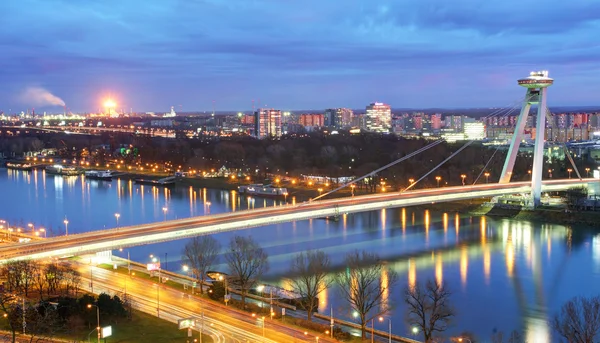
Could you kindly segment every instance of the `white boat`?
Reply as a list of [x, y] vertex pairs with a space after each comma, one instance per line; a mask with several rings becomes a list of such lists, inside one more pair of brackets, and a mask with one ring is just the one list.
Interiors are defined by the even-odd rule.
[[257, 184], [252, 184], [248, 185], [242, 185], [238, 187], [239, 194], [253, 195], [271, 197], [282, 197], [288, 195], [287, 189], [279, 187], [273, 187], [269, 185]]
[[108, 170], [106, 171], [94, 170], [85, 171], [85, 173], [84, 174], [86, 178], [92, 179], [111, 180], [112, 178], [112, 171]]

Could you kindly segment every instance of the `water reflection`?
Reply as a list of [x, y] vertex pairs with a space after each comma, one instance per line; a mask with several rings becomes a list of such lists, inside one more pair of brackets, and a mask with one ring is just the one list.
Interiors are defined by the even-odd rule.
[[[580, 294], [594, 294], [600, 285], [600, 235], [587, 236], [584, 231], [551, 225], [540, 225], [529, 222], [462, 216], [456, 212], [440, 213], [412, 208], [368, 212], [360, 214], [343, 214], [340, 221], [311, 220], [280, 224], [241, 231], [236, 234], [251, 235], [263, 246], [270, 256], [271, 269], [265, 281], [288, 286], [286, 279], [290, 259], [295, 253], [309, 249], [321, 249], [330, 255], [333, 263], [331, 274], [344, 269], [343, 260], [346, 253], [359, 249], [378, 253], [386, 262], [387, 269], [380, 275], [382, 288], [389, 283], [389, 270], [395, 271], [401, 281], [384, 295], [396, 306], [392, 314], [394, 334], [406, 334], [403, 323], [402, 288], [431, 280], [445, 281], [454, 292], [453, 303], [460, 307], [455, 329], [474, 331], [486, 340], [494, 328], [507, 332], [523, 328], [531, 341], [550, 341], [550, 333], [544, 322], [569, 297]], [[119, 225], [130, 225], [163, 220], [162, 207], [168, 206], [169, 219], [264, 207], [283, 206], [285, 201], [242, 196], [235, 191], [211, 190], [199, 187], [187, 187], [170, 189], [139, 185], [128, 180], [92, 181], [79, 177], [61, 177], [38, 172], [31, 173], [0, 170], [0, 188], [12, 196], [0, 198], [0, 218], [16, 221], [34, 222], [38, 225], [60, 227], [65, 216], [69, 218], [69, 231], [74, 233], [115, 226], [114, 213], [120, 213]], [[132, 258], [142, 262], [150, 252], [168, 253], [170, 259], [178, 260], [185, 240], [129, 249]], [[334, 286], [320, 295], [320, 312], [327, 313], [332, 305], [341, 309], [343, 304]], [[224, 246], [235, 232], [214, 235]], [[481, 316], [491, 309], [496, 309], [498, 316]], [[222, 261], [214, 269], [227, 270]], [[336, 310], [336, 315], [346, 315], [348, 311]]]

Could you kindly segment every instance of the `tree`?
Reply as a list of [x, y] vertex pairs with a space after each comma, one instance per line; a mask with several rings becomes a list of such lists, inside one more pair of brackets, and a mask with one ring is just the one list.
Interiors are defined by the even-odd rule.
[[302, 296], [301, 306], [307, 311], [307, 318], [310, 322], [312, 318], [312, 314], [318, 306], [318, 295], [330, 285], [332, 280], [327, 280], [327, 275], [330, 265], [330, 257], [322, 251], [317, 250], [313, 251], [302, 252], [296, 255], [291, 264], [290, 272], [293, 276], [291, 281], [293, 290]]
[[590, 298], [582, 297], [576, 297], [570, 300], [561, 307], [560, 313], [554, 317], [551, 324], [554, 330], [569, 343], [593, 343], [600, 329], [600, 296]]
[[[379, 255], [363, 251], [357, 251], [347, 254], [345, 259], [346, 269], [340, 272], [335, 276], [335, 280], [339, 287], [343, 299], [349, 303], [351, 308], [358, 313], [360, 321], [362, 333], [362, 339], [366, 338], [366, 323], [370, 320], [389, 311], [392, 307], [386, 296], [389, 292], [389, 289], [397, 282], [397, 274], [392, 270], [386, 269], [384, 262], [380, 260]], [[384, 283], [381, 279], [383, 274], [387, 275], [387, 282]]]
[[446, 331], [452, 319], [455, 315], [455, 311], [450, 304], [450, 299], [451, 293], [444, 284], [436, 281], [428, 280], [424, 288], [419, 284], [405, 288], [404, 299], [407, 306], [406, 320], [410, 326], [419, 328], [423, 335], [426, 343], [432, 342], [433, 336], [436, 332], [442, 332]]
[[254, 286], [256, 282], [269, 268], [267, 253], [250, 237], [235, 236], [231, 238], [229, 245], [229, 250], [224, 254], [230, 271], [241, 292], [242, 304], [245, 308], [245, 297], [248, 290]]
[[189, 261], [193, 276], [200, 282], [200, 293], [203, 294], [203, 286], [206, 274], [214, 264], [221, 249], [219, 242], [211, 236], [193, 237], [185, 246], [183, 250], [183, 254]]
[[19, 317], [16, 312], [18, 312], [19, 308], [16, 304], [16, 300], [14, 296], [9, 294], [6, 292], [0, 292], [0, 309], [3, 313], [4, 316], [8, 319], [8, 323], [12, 334], [12, 342], [14, 343], [16, 340], [16, 331], [18, 330], [19, 326], [18, 327], [19, 322], [18, 321]]

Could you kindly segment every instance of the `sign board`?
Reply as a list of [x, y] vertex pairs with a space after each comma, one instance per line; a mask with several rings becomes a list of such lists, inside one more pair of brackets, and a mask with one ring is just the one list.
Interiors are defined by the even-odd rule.
[[112, 335], [112, 327], [110, 326], [106, 326], [108, 327], [103, 327], [101, 331], [101, 336], [102, 338], [106, 338]]
[[188, 318], [186, 319], [179, 319], [178, 322], [178, 328], [181, 329], [188, 329], [195, 326], [195, 320], [192, 318]]
[[281, 310], [282, 316], [285, 316], [285, 308], [282, 308]]
[[160, 262], [155, 262], [157, 263], [148, 263], [147, 265], [147, 269], [148, 271], [152, 271], [159, 270], [160, 268]]

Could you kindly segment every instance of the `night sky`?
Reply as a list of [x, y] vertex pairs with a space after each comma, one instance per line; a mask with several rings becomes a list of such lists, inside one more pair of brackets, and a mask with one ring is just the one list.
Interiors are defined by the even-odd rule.
[[[59, 111], [61, 100], [73, 111], [96, 111], [110, 94], [124, 110], [167, 112], [172, 105], [179, 111], [211, 111], [214, 103], [217, 110], [251, 110], [253, 98], [256, 104], [286, 110], [337, 107], [364, 108], [369, 102], [382, 101], [396, 108], [473, 107], [507, 106], [523, 96], [525, 91], [517, 86], [516, 79], [527, 76], [531, 70], [547, 69], [556, 81], [549, 91], [549, 106], [580, 105], [597, 105], [600, 92], [600, 2], [593, 0], [502, 1], [456, 0], [118, 0], [1, 0], [0, 5], [1, 20], [0, 39], [0, 110], [15, 112], [32, 108]], [[45, 89], [60, 98], [51, 98]]]

